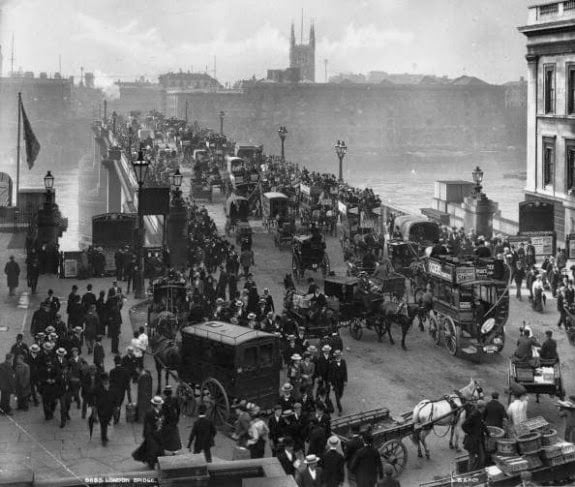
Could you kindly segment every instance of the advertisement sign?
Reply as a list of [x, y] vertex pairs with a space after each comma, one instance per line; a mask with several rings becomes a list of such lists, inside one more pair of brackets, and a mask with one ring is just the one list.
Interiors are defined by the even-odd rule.
[[452, 276], [451, 272], [444, 270], [441, 264], [436, 262], [430, 261], [429, 264], [429, 273], [443, 279], [450, 281], [452, 280]]
[[64, 262], [64, 277], [66, 278], [77, 277], [78, 275], [78, 261], [75, 259], [65, 259]]
[[347, 208], [345, 204], [340, 201], [338, 201], [338, 209], [340, 213], [345, 214], [347, 213]]
[[311, 191], [309, 186], [305, 185], [302, 183], [300, 183], [300, 191], [305, 194], [309, 196], [310, 194], [311, 196]]
[[459, 283], [469, 282], [475, 280], [476, 276], [474, 267], [457, 267], [455, 271], [455, 275], [456, 283], [461, 284]]
[[546, 236], [535, 236], [531, 237], [531, 242], [535, 249], [535, 253], [539, 256], [544, 255], [553, 255], [554, 239], [553, 235], [548, 235]]

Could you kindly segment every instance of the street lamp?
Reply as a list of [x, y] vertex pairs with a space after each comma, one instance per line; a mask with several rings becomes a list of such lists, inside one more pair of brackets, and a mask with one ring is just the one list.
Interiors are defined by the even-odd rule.
[[145, 181], [150, 163], [148, 159], [144, 157], [144, 152], [140, 149], [137, 159], [132, 161], [132, 165], [135, 173], [138, 185], [138, 231], [137, 254], [138, 271], [134, 284], [135, 297], [138, 299], [144, 299], [144, 248], [145, 244], [144, 219], [142, 204], [143, 194], [143, 185]]
[[223, 126], [223, 125], [225, 114], [223, 111], [220, 111], [219, 115], [220, 121], [220, 135], [224, 135]]
[[175, 172], [170, 177], [172, 187], [173, 186], [179, 189], [181, 187], [182, 183], [183, 177], [180, 172], [179, 168], [177, 168]]
[[54, 182], [54, 178], [51, 173], [49, 170], [44, 178], [44, 185], [46, 190], [50, 192], [53, 188]]
[[475, 170], [473, 171], [472, 172], [473, 181], [475, 182], [475, 191], [477, 197], [481, 194], [482, 187], [481, 185], [483, 178], [484, 173], [483, 172], [479, 166], [476, 166]]
[[281, 140], [281, 158], [282, 162], [285, 162], [285, 159], [284, 144], [286, 136], [288, 133], [287, 128], [284, 126], [280, 126], [278, 133]]
[[344, 141], [342, 140], [338, 140], [335, 146], [335, 150], [337, 155], [339, 159], [339, 182], [343, 181], [343, 160], [345, 156], [347, 151], [347, 147]]

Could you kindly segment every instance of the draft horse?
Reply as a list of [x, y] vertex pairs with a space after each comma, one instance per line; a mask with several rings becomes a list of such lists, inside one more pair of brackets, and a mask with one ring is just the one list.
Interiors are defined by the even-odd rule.
[[179, 344], [177, 343], [176, 338], [179, 326], [176, 316], [170, 312], [162, 312], [151, 322], [150, 327], [154, 330], [154, 334], [150, 337], [150, 345], [155, 364], [157, 375], [157, 394], [160, 395], [162, 390], [162, 379], [161, 374], [163, 369], [165, 369], [165, 376], [166, 386], [169, 382], [169, 376], [179, 369], [181, 362], [181, 356]]
[[379, 306], [379, 310], [383, 318], [384, 330], [383, 334], [387, 333], [391, 344], [395, 343], [392, 336], [391, 330], [393, 322], [400, 325], [402, 334], [401, 343], [402, 350], [407, 350], [406, 344], [405, 342], [407, 334], [418, 312], [419, 304], [407, 303], [404, 299], [398, 303], [391, 301], [382, 302]]
[[471, 378], [469, 384], [463, 388], [438, 400], [423, 400], [414, 407], [413, 414], [414, 431], [412, 438], [418, 449], [418, 457], [422, 457], [421, 445], [423, 445], [426, 458], [430, 459], [430, 454], [425, 440], [435, 425], [448, 426], [450, 434], [449, 448], [454, 448], [459, 452], [459, 431], [465, 418], [464, 409], [473, 402], [483, 398], [483, 390], [477, 381]]

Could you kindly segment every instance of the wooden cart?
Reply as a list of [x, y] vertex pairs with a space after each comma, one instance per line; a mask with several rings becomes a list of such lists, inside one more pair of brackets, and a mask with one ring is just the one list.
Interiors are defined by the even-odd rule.
[[[565, 392], [562, 381], [560, 361], [552, 361], [540, 360], [539, 367], [534, 366], [529, 363], [510, 360], [508, 372], [508, 388], [510, 389], [513, 383], [521, 384], [529, 394], [536, 394], [536, 401], [539, 402], [539, 396], [544, 394], [564, 400]], [[509, 401], [512, 399], [510, 394]]]
[[400, 475], [405, 468], [408, 456], [407, 447], [403, 444], [402, 439], [411, 435], [414, 430], [414, 425], [411, 419], [411, 412], [394, 419], [386, 407], [332, 419], [331, 424], [332, 432], [339, 437], [343, 445], [352, 438], [352, 427], [357, 425], [365, 431], [369, 431], [372, 435], [374, 441], [373, 445], [379, 452], [383, 462], [390, 464], [393, 468], [396, 476]]

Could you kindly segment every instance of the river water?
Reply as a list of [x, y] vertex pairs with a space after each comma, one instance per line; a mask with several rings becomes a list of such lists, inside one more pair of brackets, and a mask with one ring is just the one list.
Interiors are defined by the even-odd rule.
[[[518, 203], [523, 200], [523, 189], [525, 182], [525, 154], [519, 151], [460, 153], [413, 153], [401, 155], [379, 155], [375, 153], [354, 151], [350, 149], [344, 160], [344, 179], [354, 186], [368, 186], [381, 196], [382, 201], [418, 213], [420, 208], [432, 206], [435, 180], [460, 179], [471, 180], [471, 172], [478, 164], [484, 172], [484, 190], [489, 197], [498, 202], [503, 216], [514, 220], [518, 219]], [[62, 250], [74, 250], [89, 245], [91, 238], [91, 216], [105, 212], [105, 201], [97, 197], [97, 168], [92, 168], [92, 154], [87, 150], [82, 158], [59, 167], [48, 168], [46, 163], [36, 165], [30, 172], [26, 167], [21, 170], [21, 188], [42, 188], [44, 175], [49, 168], [54, 175], [57, 200], [63, 215], [69, 219], [69, 227], [60, 242]], [[291, 154], [286, 149], [286, 158], [303, 164], [313, 170], [338, 173], [338, 162], [335, 153], [324, 151]], [[15, 168], [0, 165], [0, 170], [5, 170], [11, 174], [15, 173]]]

